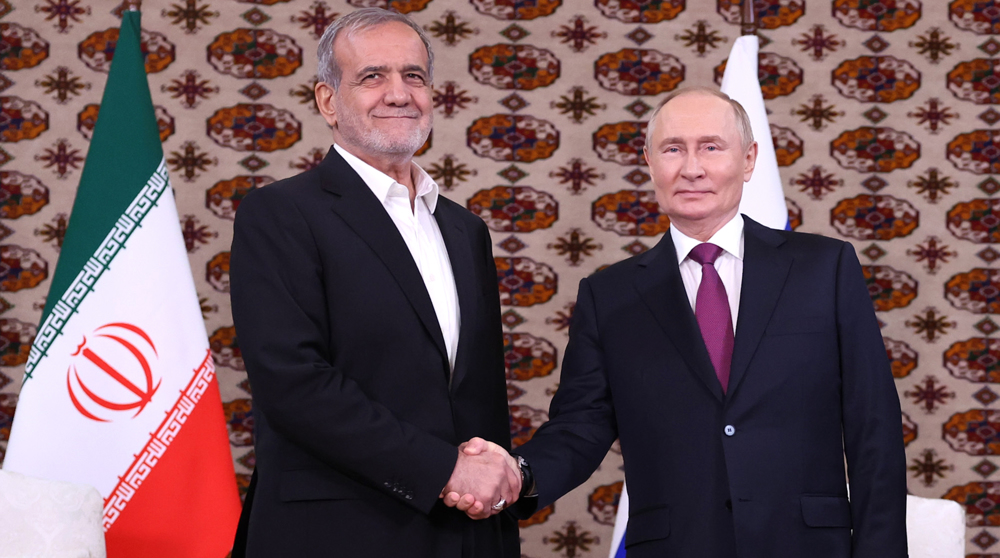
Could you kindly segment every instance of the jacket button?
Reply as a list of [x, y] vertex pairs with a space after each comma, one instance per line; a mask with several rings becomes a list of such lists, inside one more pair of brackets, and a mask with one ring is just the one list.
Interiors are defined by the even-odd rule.
[[736, 431], [735, 427], [731, 425], [726, 425], [724, 428], [724, 432], [726, 436], [734, 436], [734, 435]]
[[727, 499], [725, 502], [725, 507], [728, 509], [726, 510], [732, 511], [732, 501], [731, 499]]

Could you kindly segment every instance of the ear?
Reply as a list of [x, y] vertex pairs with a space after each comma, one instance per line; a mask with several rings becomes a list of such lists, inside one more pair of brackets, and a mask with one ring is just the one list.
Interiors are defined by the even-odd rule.
[[649, 152], [649, 147], [648, 143], [643, 145], [643, 156], [644, 160], [646, 163], [647, 167], [651, 166], [650, 163], [648, 152]]
[[315, 102], [320, 113], [331, 127], [336, 126], [337, 120], [334, 98], [336, 93], [332, 86], [321, 81], [316, 83], [314, 90]]
[[749, 181], [755, 168], [755, 164], [758, 153], [758, 144], [755, 140], [747, 151], [745, 156], [744, 177], [744, 182]]

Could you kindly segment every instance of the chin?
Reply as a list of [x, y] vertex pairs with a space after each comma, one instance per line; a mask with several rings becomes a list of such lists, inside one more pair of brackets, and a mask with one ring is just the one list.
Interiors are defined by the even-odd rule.
[[379, 129], [379, 133], [368, 134], [365, 142], [368, 148], [381, 153], [387, 154], [412, 156], [426, 141], [428, 134], [421, 130], [411, 130], [407, 132], [390, 134]]
[[706, 207], [707, 204], [697, 203], [692, 203], [690, 204], [683, 204], [675, 209], [678, 214], [683, 216], [688, 219], [696, 220], [709, 218], [720, 213], [716, 207]]

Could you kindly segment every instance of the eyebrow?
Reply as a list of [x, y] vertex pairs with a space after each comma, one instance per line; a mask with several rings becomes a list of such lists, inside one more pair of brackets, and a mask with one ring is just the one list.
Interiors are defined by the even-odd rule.
[[[358, 75], [361, 76], [371, 73], [387, 73], [391, 69], [387, 66], [383, 65], [381, 66], [367, 66], [358, 71]], [[403, 73], [418, 72], [425, 76], [427, 72], [421, 65], [407, 65], [402, 70]]]
[[[725, 145], [729, 144], [721, 136], [715, 135], [710, 135], [708, 136], [702, 136], [697, 139], [698, 144], [707, 143], [717, 143]], [[677, 144], [681, 144], [685, 143], [684, 139], [680, 137], [668, 137], [659, 142], [659, 145]]]
[[388, 70], [388, 66], [367, 66], [358, 70], [356, 76], [360, 78], [361, 77], [371, 73], [384, 73]]
[[403, 68], [403, 73], [412, 72], [417, 72], [422, 74], [426, 74], [427, 70], [423, 67], [419, 65], [408, 65]]

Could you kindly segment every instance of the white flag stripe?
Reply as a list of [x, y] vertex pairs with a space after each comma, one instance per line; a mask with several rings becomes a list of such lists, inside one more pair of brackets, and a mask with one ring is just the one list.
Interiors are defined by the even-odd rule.
[[759, 40], [754, 34], [738, 37], [731, 50], [722, 81], [721, 90], [742, 105], [750, 118], [754, 137], [759, 149], [754, 172], [750, 181], [745, 184], [739, 211], [767, 227], [785, 230], [788, 220], [787, 209], [765, 106], [758, 79], [758, 58]]
[[628, 500], [628, 494], [626, 488], [626, 484], [623, 482], [622, 492], [620, 498], [613, 531], [612, 542], [609, 553], [609, 558], [615, 558], [622, 544], [625, 533], [628, 520], [628, 511], [629, 507]]

